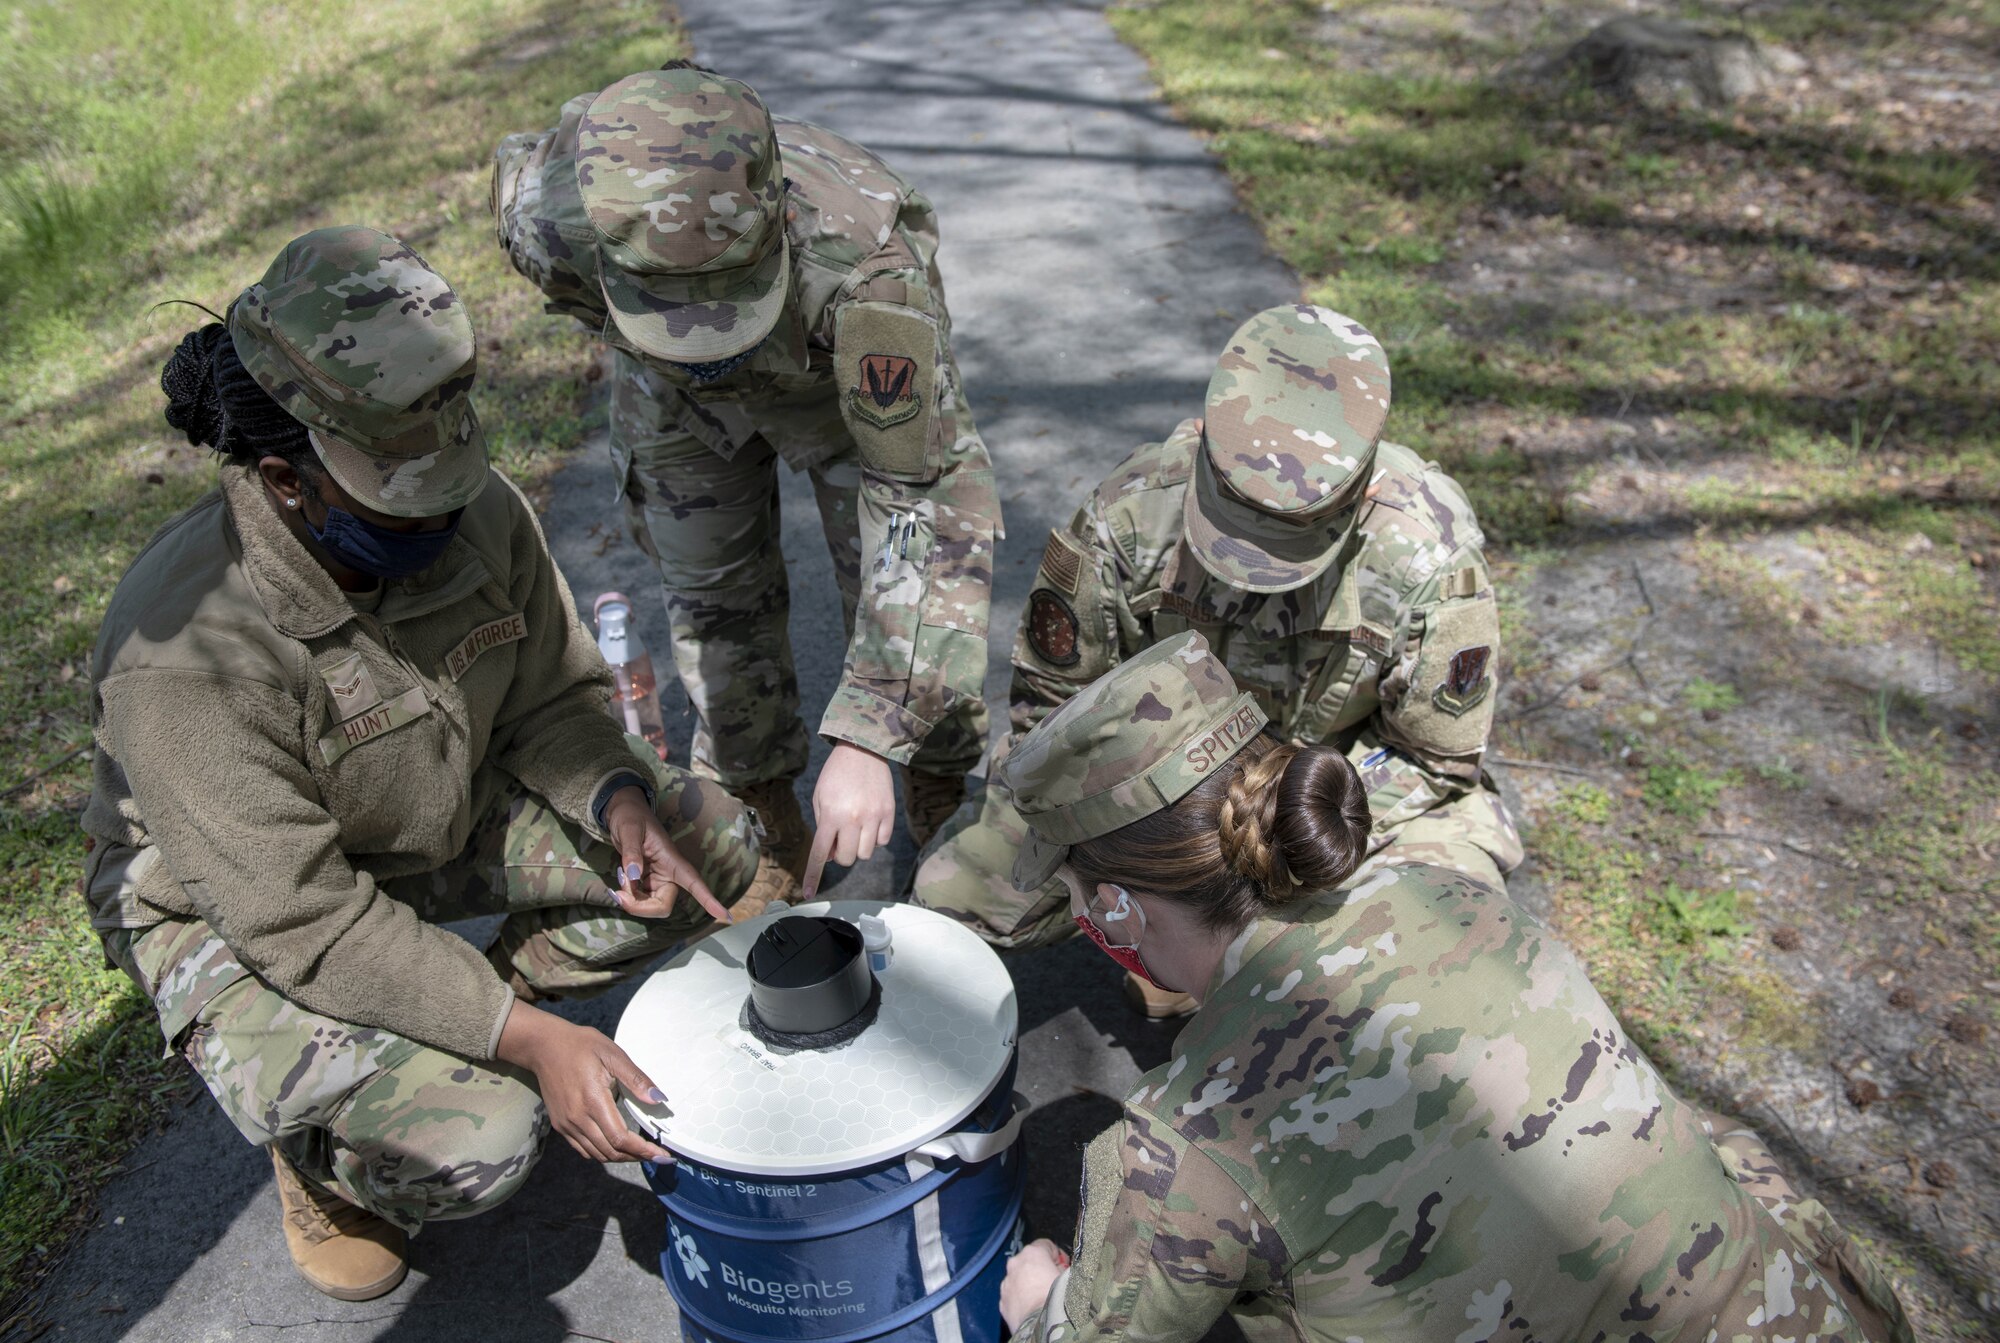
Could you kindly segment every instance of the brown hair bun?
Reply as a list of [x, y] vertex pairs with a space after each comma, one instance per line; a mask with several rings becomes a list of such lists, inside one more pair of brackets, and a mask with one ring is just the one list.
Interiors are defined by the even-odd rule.
[[1072, 872], [1088, 889], [1102, 882], [1126, 885], [1188, 906], [1212, 929], [1236, 929], [1265, 911], [1337, 886], [1351, 875], [1367, 852], [1371, 816], [1360, 779], [1343, 754], [1327, 746], [1283, 743], [1266, 733], [1252, 739], [1228, 763], [1171, 806], [1103, 836], [1071, 845], [1067, 861]]
[[1279, 745], [1232, 776], [1217, 816], [1221, 856], [1230, 869], [1255, 883], [1263, 904], [1282, 904], [1301, 894], [1330, 889], [1349, 877], [1365, 855], [1371, 822], [1365, 793], [1353, 767], [1341, 753], [1325, 746]]

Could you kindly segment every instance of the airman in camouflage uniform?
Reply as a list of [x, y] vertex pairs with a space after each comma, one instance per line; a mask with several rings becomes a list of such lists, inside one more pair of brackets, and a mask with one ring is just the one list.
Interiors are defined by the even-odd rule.
[[[598, 991], [713, 923], [688, 892], [697, 876], [725, 903], [744, 896], [759, 862], [753, 816], [717, 785], [667, 765], [606, 713], [610, 674], [578, 616], [525, 497], [491, 470], [469, 395], [476, 367], [472, 328], [456, 295], [410, 248], [376, 230], [338, 226], [296, 238], [218, 324], [189, 334], [163, 374], [174, 425], [224, 455], [218, 488], [160, 530], [123, 576], [105, 615], [92, 665], [95, 788], [82, 822], [92, 844], [82, 888], [108, 954], [154, 1002], [168, 1049], [185, 1055], [243, 1135], [274, 1150], [295, 1261], [320, 1289], [357, 1299], [391, 1289], [402, 1274], [401, 1233], [493, 1206], [519, 1188], [550, 1124], [537, 1073], [501, 1061], [508, 1030], [538, 1013], [523, 1002]], [[373, 570], [338, 538], [435, 538], [405, 570], [383, 549]], [[485, 953], [437, 923], [491, 912], [508, 915]], [[554, 1026], [577, 1049], [616, 1046], [582, 1027]]]
[[788, 593], [778, 534], [776, 463], [811, 476], [851, 635], [840, 683], [819, 725], [822, 735], [905, 766], [906, 812], [920, 844], [957, 805], [986, 738], [982, 689], [994, 543], [1002, 518], [988, 456], [961, 388], [939, 272], [937, 218], [925, 197], [870, 151], [820, 126], [771, 114], [744, 84], [679, 62], [570, 100], [553, 130], [507, 136], [497, 151], [493, 204], [502, 246], [555, 312], [571, 316], [615, 349], [610, 455], [633, 538], [660, 567], [678, 673], [698, 717], [692, 764], [753, 803], [775, 827], [773, 845], [804, 853], [792, 783], [808, 761], [787, 627]]
[[[1911, 1338], [1883, 1273], [1815, 1204], [1797, 1201], [1752, 1133], [1729, 1133], [1673, 1092], [1602, 1001], [1571, 954], [1484, 876], [1415, 862], [1383, 867], [1337, 893], [1302, 892], [1239, 928], [1215, 930], [1214, 970], [1167, 1063], [1142, 1077], [1125, 1098], [1123, 1119], [1089, 1145], [1072, 1266], [1045, 1259], [1046, 1288], [1015, 1331], [1036, 1343], [1198, 1340], [1227, 1311], [1251, 1341], [1595, 1339], [1712, 1340]], [[1030, 832], [1018, 869], [1023, 885], [1070, 874], [1068, 849], [1171, 806], [1241, 750], [1244, 698], [1198, 634], [1160, 642], [1082, 691], [1026, 735], [1003, 769]], [[1144, 897], [1147, 875], [1132, 872], [1129, 890]]]
[[[506, 1201], [531, 1172], [547, 1133], [547, 1116], [530, 1079], [502, 1064], [475, 1061], [404, 1034], [312, 1011], [261, 981], [204, 919], [167, 916], [137, 900], [132, 860], [160, 851], [111, 844], [93, 852], [87, 893], [109, 957], [153, 1000], [165, 1039], [189, 1061], [237, 1129], [254, 1145], [275, 1145], [302, 1174], [414, 1234], [424, 1223], [472, 1215]], [[552, 810], [544, 800], [514, 784], [486, 809], [463, 852], [444, 868], [385, 881], [382, 889], [430, 924], [507, 912], [486, 956], [517, 997], [530, 1001], [590, 996], [620, 982], [670, 948], [711, 929], [715, 922], [690, 899], [663, 921], [634, 918], [619, 910], [605, 878], [619, 866], [616, 852]], [[634, 738], [634, 761], [655, 773], [658, 813], [677, 849], [694, 858], [714, 892], [740, 916], [755, 916], [740, 900], [756, 870], [756, 840], [748, 813], [718, 788], [648, 757], [651, 749]]]
[[[1208, 387], [1205, 419], [1187, 419], [1162, 443], [1143, 445], [1120, 464], [1047, 544], [1013, 651], [1011, 742], [1104, 672], [1161, 639], [1199, 630], [1286, 739], [1340, 745], [1361, 772], [1375, 820], [1376, 863], [1417, 859], [1469, 871], [1494, 884], [1522, 858], [1518, 836], [1480, 767], [1497, 694], [1498, 617], [1480, 529], [1460, 487], [1405, 447], [1378, 441], [1390, 405], [1390, 373], [1382, 347], [1359, 323], [1323, 308], [1291, 304], [1254, 315], [1231, 337]], [[915, 900], [962, 920], [1000, 948], [1039, 946], [1071, 935], [1063, 891], [1053, 883], [1021, 895], [1007, 877], [1025, 830], [1004, 788], [989, 782], [943, 829], [915, 877]]]

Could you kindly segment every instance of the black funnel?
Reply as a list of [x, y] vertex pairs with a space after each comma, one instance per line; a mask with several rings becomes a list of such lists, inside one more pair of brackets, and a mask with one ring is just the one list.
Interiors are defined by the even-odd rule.
[[753, 1019], [768, 1031], [779, 1036], [814, 1037], [837, 1031], [868, 1008], [876, 985], [866, 957], [861, 932], [852, 924], [839, 918], [793, 915], [774, 920], [752, 946], [747, 962]]

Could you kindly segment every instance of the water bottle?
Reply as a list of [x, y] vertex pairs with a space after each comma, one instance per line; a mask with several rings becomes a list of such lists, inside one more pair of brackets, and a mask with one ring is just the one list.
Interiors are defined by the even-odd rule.
[[637, 631], [631, 627], [631, 601], [623, 593], [607, 592], [597, 597], [592, 610], [598, 626], [598, 649], [614, 675], [615, 683], [609, 707], [611, 715], [629, 733], [641, 737], [651, 744], [664, 762], [668, 757], [668, 747], [657, 691], [657, 680], [654, 666]]

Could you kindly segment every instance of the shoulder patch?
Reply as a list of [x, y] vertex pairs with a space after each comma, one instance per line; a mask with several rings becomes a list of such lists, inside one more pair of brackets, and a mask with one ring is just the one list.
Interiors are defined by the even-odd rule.
[[1385, 744], [1396, 746], [1422, 760], [1475, 757], [1487, 747], [1497, 696], [1494, 655], [1499, 643], [1497, 610], [1491, 595], [1449, 599], [1423, 612], [1421, 637], [1406, 663], [1399, 663], [1395, 676], [1407, 675], [1406, 688], [1392, 705], [1385, 697], [1382, 720]]
[[1027, 626], [1028, 640], [1034, 652], [1045, 661], [1056, 667], [1074, 667], [1081, 659], [1079, 620], [1070, 602], [1052, 588], [1037, 588], [1030, 596]]
[[850, 391], [854, 413], [879, 428], [890, 427], [919, 413], [915, 392], [916, 364], [910, 357], [894, 354], [868, 353], [859, 360], [858, 385]]
[[1454, 717], [1460, 716], [1479, 704], [1491, 688], [1486, 672], [1490, 656], [1490, 646], [1476, 645], [1454, 651], [1447, 664], [1446, 676], [1435, 689], [1432, 696], [1433, 702], [1439, 710]]
[[932, 431], [936, 397], [937, 332], [928, 314], [894, 304], [860, 300], [843, 305], [836, 318], [834, 355], [842, 413], [866, 467], [898, 480], [928, 481], [935, 472]]
[[1080, 549], [1072, 539], [1063, 532], [1052, 530], [1041, 560], [1040, 573], [1053, 585], [1072, 596], [1077, 593], [1084, 559]]

